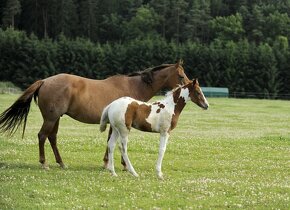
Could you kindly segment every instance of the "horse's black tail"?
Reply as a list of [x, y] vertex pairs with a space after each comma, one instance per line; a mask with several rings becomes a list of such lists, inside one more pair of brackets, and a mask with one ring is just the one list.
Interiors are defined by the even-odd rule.
[[0, 115], [0, 132], [7, 132], [10, 136], [15, 133], [19, 126], [24, 122], [22, 137], [23, 139], [25, 130], [27, 118], [30, 108], [31, 101], [33, 96], [35, 101], [38, 94], [38, 91], [44, 81], [43, 80], [39, 80], [26, 89], [22, 95], [6, 110], [2, 113]]

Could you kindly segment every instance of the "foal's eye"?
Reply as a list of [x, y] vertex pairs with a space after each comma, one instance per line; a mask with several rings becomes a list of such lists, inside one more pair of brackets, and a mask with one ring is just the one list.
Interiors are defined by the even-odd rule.
[[199, 95], [201, 95], [201, 91], [200, 90], [196, 90], [196, 94]]
[[182, 79], [185, 77], [180, 75], [179, 74], [179, 78]]

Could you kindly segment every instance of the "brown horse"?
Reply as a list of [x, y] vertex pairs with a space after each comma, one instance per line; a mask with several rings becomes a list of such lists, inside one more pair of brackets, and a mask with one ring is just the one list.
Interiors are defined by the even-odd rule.
[[[13, 134], [24, 121], [23, 134], [25, 130], [26, 122], [33, 96], [35, 103], [38, 96], [38, 105], [43, 118], [43, 124], [38, 134], [39, 144], [39, 161], [46, 170], [49, 166], [46, 164], [44, 146], [46, 139], [48, 138], [55, 156], [56, 161], [61, 167], [65, 167], [57, 147], [57, 135], [60, 117], [65, 114], [82, 123], [99, 124], [103, 108], [114, 100], [123, 96], [128, 96], [143, 101], [147, 101], [154, 96], [157, 92], [163, 88], [173, 88], [182, 83], [188, 83], [189, 81], [179, 60], [176, 64], [165, 64], [144, 70], [143, 72], [134, 73], [130, 75], [116, 75], [103, 80], [94, 80], [67, 74], [60, 74], [37, 81], [25, 90], [23, 94], [14, 102], [15, 103], [0, 115], [0, 131]], [[104, 161], [106, 167], [108, 161], [107, 152], [105, 153]], [[123, 159], [122, 162], [125, 167]]]

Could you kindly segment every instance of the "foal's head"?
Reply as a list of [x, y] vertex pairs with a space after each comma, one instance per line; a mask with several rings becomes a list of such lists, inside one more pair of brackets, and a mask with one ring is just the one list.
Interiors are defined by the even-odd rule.
[[205, 97], [200, 87], [197, 79], [194, 79], [193, 81], [183, 87], [185, 88], [187, 87], [189, 91], [189, 96], [192, 102], [193, 102], [199, 106], [200, 107], [206, 110], [207, 108], [208, 110], [209, 105], [206, 98]]

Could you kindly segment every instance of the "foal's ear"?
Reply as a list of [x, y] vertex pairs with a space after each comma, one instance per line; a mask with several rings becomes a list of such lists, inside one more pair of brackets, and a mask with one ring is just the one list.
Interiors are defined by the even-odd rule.
[[192, 80], [193, 85], [197, 85], [195, 84], [199, 85], [198, 80], [197, 78]]

